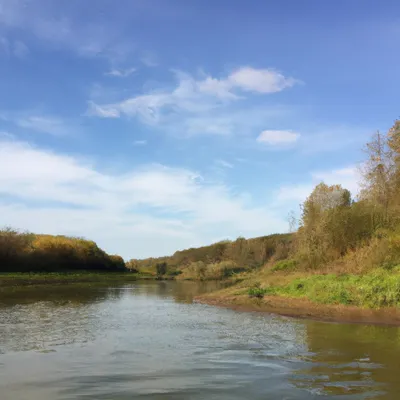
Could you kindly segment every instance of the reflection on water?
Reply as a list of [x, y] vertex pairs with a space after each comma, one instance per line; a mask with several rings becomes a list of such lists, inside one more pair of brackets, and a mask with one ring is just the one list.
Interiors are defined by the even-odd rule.
[[0, 292], [0, 400], [23, 399], [41, 400], [78, 399], [291, 399], [310, 399], [322, 395], [328, 399], [400, 399], [400, 385], [398, 375], [400, 368], [400, 329], [391, 327], [333, 324], [291, 319], [260, 313], [244, 313], [192, 303], [193, 296], [216, 289], [217, 283], [175, 282], [136, 282], [132, 284], [109, 287], [102, 285], [73, 285], [69, 286], [24, 288]]
[[395, 399], [400, 398], [400, 382], [399, 378], [400, 366], [400, 332], [398, 328], [367, 325], [329, 324], [316, 323], [311, 321], [306, 324], [307, 330], [307, 344], [310, 354], [306, 368], [298, 371], [294, 381], [297, 386], [313, 388], [315, 393], [334, 394], [340, 395], [363, 393], [375, 393], [374, 398], [380, 398]]

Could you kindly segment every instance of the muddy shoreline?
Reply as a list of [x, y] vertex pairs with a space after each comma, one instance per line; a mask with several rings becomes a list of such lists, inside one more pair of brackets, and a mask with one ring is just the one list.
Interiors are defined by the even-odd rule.
[[392, 307], [377, 309], [369, 309], [352, 306], [321, 304], [317, 304], [305, 299], [297, 299], [274, 296], [269, 296], [262, 299], [254, 299], [244, 295], [236, 296], [221, 296], [209, 294], [195, 297], [194, 301], [198, 303], [227, 308], [239, 311], [250, 312], [262, 312], [276, 314], [283, 316], [304, 319], [309, 319], [328, 322], [367, 324], [390, 326], [400, 326], [400, 309]]

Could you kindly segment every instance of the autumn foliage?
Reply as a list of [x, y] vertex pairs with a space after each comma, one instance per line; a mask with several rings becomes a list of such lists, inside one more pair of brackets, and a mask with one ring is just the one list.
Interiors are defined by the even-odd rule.
[[113, 255], [109, 255], [97, 246], [95, 242], [84, 239], [64, 236], [40, 235], [29, 233], [21, 233], [10, 228], [7, 228], [0, 231], [0, 272], [60, 272], [74, 270], [107, 271], [121, 271], [125, 269], [125, 264], [123, 259], [119, 256]]

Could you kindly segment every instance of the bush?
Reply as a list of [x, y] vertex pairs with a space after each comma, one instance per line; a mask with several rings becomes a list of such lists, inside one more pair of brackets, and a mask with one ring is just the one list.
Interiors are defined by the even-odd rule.
[[264, 296], [268, 291], [267, 289], [264, 289], [257, 286], [254, 286], [248, 289], [248, 293], [249, 297], [258, 298], [263, 298]]
[[297, 261], [292, 259], [287, 259], [289, 260], [282, 260], [277, 262], [271, 269], [271, 271], [291, 271], [295, 269], [297, 264]]

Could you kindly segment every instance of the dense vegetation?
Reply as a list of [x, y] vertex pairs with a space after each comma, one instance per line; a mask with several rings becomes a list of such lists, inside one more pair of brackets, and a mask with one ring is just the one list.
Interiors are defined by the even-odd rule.
[[133, 270], [143, 272], [152, 272], [158, 275], [166, 275], [175, 276], [179, 279], [212, 280], [226, 278], [240, 272], [253, 270], [260, 267], [270, 260], [279, 260], [288, 257], [289, 251], [292, 245], [293, 234], [276, 234], [268, 236], [251, 239], [238, 238], [234, 241], [225, 240], [211, 245], [198, 248], [192, 248], [185, 250], [175, 252], [172, 256], [139, 260], [133, 259], [127, 263], [127, 267]]
[[109, 255], [97, 246], [95, 242], [84, 239], [64, 236], [39, 235], [31, 233], [22, 233], [9, 228], [0, 230], [0, 272], [64, 272], [73, 270], [100, 271], [126, 271], [125, 262], [120, 256], [114, 255]]

